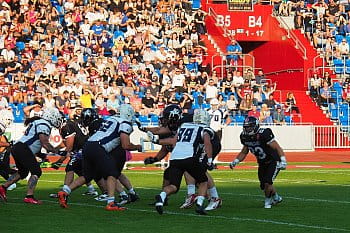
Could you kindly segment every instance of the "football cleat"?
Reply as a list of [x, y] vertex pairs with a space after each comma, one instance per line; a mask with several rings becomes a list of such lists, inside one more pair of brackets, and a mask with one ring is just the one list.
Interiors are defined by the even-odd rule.
[[59, 203], [62, 208], [68, 208], [68, 203], [67, 205], [68, 197], [69, 195], [65, 192], [64, 191], [60, 191], [59, 193], [58, 191], [58, 197]]
[[218, 198], [211, 198], [208, 205], [205, 209], [207, 211], [214, 210], [221, 207], [222, 203], [222, 199]]
[[7, 200], [6, 192], [6, 188], [5, 188], [2, 186], [0, 186], [0, 199], [1, 199], [6, 202]]
[[185, 201], [180, 207], [182, 209], [184, 209], [191, 208], [195, 202], [197, 195], [195, 194], [191, 194], [193, 195], [188, 195]]
[[272, 206], [272, 198], [265, 198], [264, 207], [266, 209], [270, 209]]
[[120, 205], [124, 205], [128, 203], [130, 203], [129, 198], [129, 196], [127, 195], [121, 195], [120, 198], [119, 202], [116, 204]]
[[[168, 206], [168, 197], [166, 197], [163, 203], [163, 206]], [[149, 205], [154, 206], [155, 206], [156, 202], [155, 200], [153, 203], [149, 203]]]
[[87, 191], [81, 195], [93, 196], [97, 196], [98, 194], [99, 193], [95, 190], [91, 191]]
[[105, 208], [106, 210], [111, 211], [122, 211], [126, 210], [126, 208], [121, 206], [117, 203], [112, 202], [108, 204], [107, 205]]
[[203, 205], [196, 204], [196, 211], [195, 209], [196, 213], [197, 213], [201, 215], [207, 215], [207, 214], [203, 206]]
[[94, 198], [96, 201], [102, 201], [100, 202], [104, 201], [107, 201], [108, 197], [108, 194], [102, 194]]
[[58, 193], [53, 193], [48, 196], [51, 198], [58, 198]]
[[136, 193], [134, 194], [129, 193], [128, 196], [129, 196], [129, 200], [130, 202], [134, 202], [140, 199], [138, 195]]
[[8, 187], [7, 190], [10, 191], [16, 188], [17, 187], [16, 183], [14, 183]]
[[33, 197], [25, 197], [23, 200], [24, 202], [30, 204], [34, 204], [41, 205], [42, 203], [42, 201], [38, 200]]
[[275, 195], [272, 199], [272, 205], [277, 205], [277, 204], [282, 202], [283, 200], [283, 198], [281, 196], [277, 195]]
[[162, 199], [160, 195], [156, 195], [155, 198], [156, 202], [155, 203], [155, 207], [158, 213], [161, 215], [163, 214], [163, 203]]

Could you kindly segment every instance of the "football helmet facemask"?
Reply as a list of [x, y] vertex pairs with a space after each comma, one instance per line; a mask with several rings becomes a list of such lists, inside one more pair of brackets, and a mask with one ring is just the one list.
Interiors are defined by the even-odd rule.
[[243, 130], [244, 134], [249, 135], [255, 135], [258, 131], [260, 126], [259, 121], [256, 117], [250, 116], [248, 116], [245, 120], [243, 124]]

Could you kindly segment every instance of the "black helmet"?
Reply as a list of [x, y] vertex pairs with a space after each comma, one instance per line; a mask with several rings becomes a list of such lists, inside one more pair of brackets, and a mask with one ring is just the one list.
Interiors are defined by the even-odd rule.
[[83, 125], [83, 126], [88, 127], [91, 123], [99, 118], [99, 117], [97, 113], [94, 109], [90, 108], [86, 108], [82, 110], [80, 119]]
[[182, 116], [182, 112], [181, 108], [177, 105], [176, 105], [173, 104], [166, 107], [161, 114], [159, 119], [161, 127], [162, 126], [168, 126], [170, 130], [177, 130], [177, 129], [180, 124], [180, 120]]
[[253, 135], [257, 133], [259, 129], [260, 125], [259, 124], [259, 120], [255, 117], [251, 116], [247, 116], [243, 124], [243, 130], [244, 134], [249, 135]]

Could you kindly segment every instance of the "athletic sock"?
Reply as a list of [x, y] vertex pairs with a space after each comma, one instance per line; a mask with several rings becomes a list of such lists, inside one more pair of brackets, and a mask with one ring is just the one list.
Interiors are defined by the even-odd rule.
[[107, 204], [109, 204], [113, 202], [114, 202], [115, 198], [113, 197], [108, 197], [107, 200]]
[[278, 200], [279, 199], [279, 195], [277, 193], [276, 191], [276, 193], [272, 195], [272, 199], [274, 200]]
[[122, 197], [123, 196], [127, 196], [127, 193], [124, 191], [123, 191], [119, 193], [119, 196]]
[[197, 199], [197, 204], [201, 206], [202, 206], [205, 198], [204, 196], [198, 196]]
[[133, 188], [131, 188], [127, 191], [129, 191], [129, 193], [135, 195], [136, 193]]
[[187, 187], [187, 195], [189, 196], [195, 194], [195, 188], [196, 188], [194, 184], [188, 184]]
[[213, 187], [208, 190], [211, 198], [218, 198], [219, 197], [217, 191], [216, 187], [215, 186]]
[[161, 192], [160, 195], [160, 196], [161, 197], [163, 204], [167, 196], [166, 192]]
[[62, 189], [62, 190], [68, 194], [72, 193], [71, 192], [71, 190], [68, 185], [64, 185]]

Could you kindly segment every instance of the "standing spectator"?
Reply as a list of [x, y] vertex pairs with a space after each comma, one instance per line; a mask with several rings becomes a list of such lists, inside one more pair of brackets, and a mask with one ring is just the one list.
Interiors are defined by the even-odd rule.
[[214, 85], [214, 81], [213, 79], [209, 79], [208, 82], [205, 87], [206, 91], [206, 102], [209, 103], [210, 103], [210, 100], [217, 97], [218, 91], [218, 89], [216, 85]]

